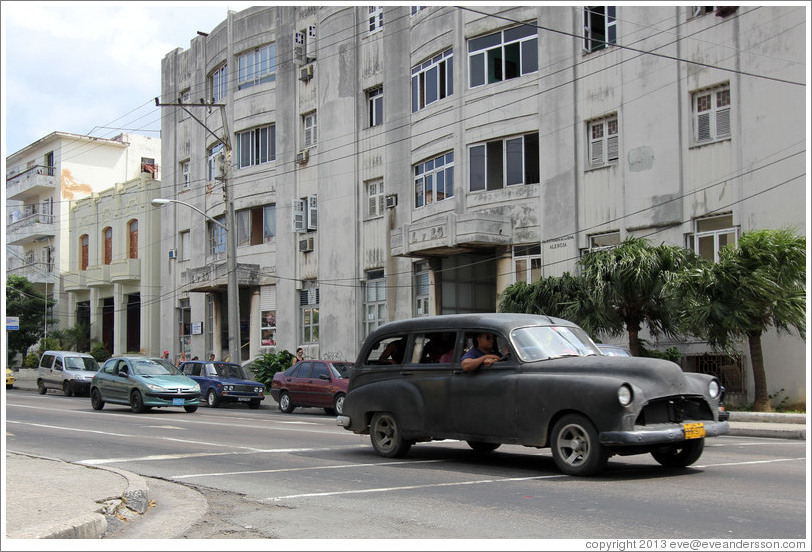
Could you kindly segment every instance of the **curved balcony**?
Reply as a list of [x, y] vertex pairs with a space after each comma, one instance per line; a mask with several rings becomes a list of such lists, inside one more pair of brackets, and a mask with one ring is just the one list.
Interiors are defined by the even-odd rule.
[[24, 201], [29, 198], [38, 197], [44, 194], [52, 194], [57, 185], [57, 178], [54, 174], [54, 167], [49, 167], [42, 165], [37, 165], [7, 179], [7, 199]]

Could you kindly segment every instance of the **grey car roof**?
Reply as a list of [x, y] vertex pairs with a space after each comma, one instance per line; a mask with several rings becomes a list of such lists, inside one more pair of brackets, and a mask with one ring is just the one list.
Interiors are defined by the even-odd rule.
[[374, 331], [369, 337], [420, 330], [433, 331], [454, 330], [476, 328], [491, 329], [506, 334], [511, 330], [517, 327], [539, 325], [546, 326], [555, 325], [578, 326], [572, 322], [559, 318], [541, 315], [518, 313], [476, 313], [472, 314], [462, 314], [440, 315], [413, 318], [391, 322], [383, 325]]

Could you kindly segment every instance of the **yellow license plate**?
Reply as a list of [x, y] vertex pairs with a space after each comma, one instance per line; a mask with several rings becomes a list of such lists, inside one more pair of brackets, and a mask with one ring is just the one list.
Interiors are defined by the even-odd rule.
[[703, 423], [687, 423], [683, 425], [685, 439], [697, 439], [705, 437], [705, 429]]

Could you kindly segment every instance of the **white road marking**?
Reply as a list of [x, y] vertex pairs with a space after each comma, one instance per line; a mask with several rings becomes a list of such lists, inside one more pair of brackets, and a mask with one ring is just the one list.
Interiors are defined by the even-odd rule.
[[29, 422], [13, 421], [7, 420], [7, 424], [15, 424], [54, 429], [65, 431], [70, 431], [88, 433], [101, 434], [111, 436], [128, 437], [133, 437], [133, 435], [121, 434], [114, 433], [105, 431], [101, 431], [67, 427], [56, 426]]
[[716, 464], [695, 465], [689, 466], [695, 468], [703, 468], [725, 466], [738, 466], [760, 464], [765, 464], [781, 462], [805, 460], [807, 459], [804, 457], [800, 457], [798, 458], [789, 458], [766, 460], [747, 461], [739, 462], [720, 463]]
[[248, 451], [216, 452], [185, 453], [161, 455], [154, 455], [137, 457], [86, 459], [77, 462], [82, 464], [97, 465], [123, 462], [172, 460], [190, 458], [209, 456], [221, 456], [272, 453], [290, 453], [339, 450], [341, 449], [366, 447], [366, 445], [360, 445], [329, 447], [311, 448], [268, 449], [252, 449]]
[[332, 469], [340, 469], [362, 467], [370, 467], [385, 466], [405, 464], [416, 464], [445, 462], [448, 460], [439, 459], [434, 460], [398, 461], [389, 462], [349, 464], [290, 468], [284, 468], [260, 470], [222, 472], [205, 473], [170, 476], [171, 479], [177, 480], [191, 478], [216, 476], [235, 475], [288, 472], [305, 471]]
[[309, 493], [266, 498], [267, 501], [277, 501], [291, 499], [318, 497], [359, 494], [390, 492], [431, 488], [499, 483], [539, 480], [568, 477], [563, 474], [557, 475], [533, 476], [524, 477], [490, 479], [443, 483], [390, 487], [336, 491], [316, 493]]

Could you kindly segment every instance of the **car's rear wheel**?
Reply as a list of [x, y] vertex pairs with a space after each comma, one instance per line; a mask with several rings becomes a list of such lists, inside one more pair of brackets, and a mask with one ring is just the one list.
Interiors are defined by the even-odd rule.
[[210, 388], [207, 393], [206, 398], [207, 406], [213, 408], [218, 406], [220, 400], [215, 390]]
[[63, 384], [63, 391], [65, 395], [65, 396], [70, 397], [74, 395], [73, 390], [70, 382], [68, 381], [64, 381]]
[[258, 409], [261, 405], [261, 399], [256, 398], [258, 399], [252, 399], [250, 400], [248, 405], [250, 409]]
[[42, 380], [38, 380], [37, 383], [37, 387], [39, 394], [43, 395], [47, 393], [47, 388], [46, 388], [44, 383]]
[[604, 470], [608, 459], [608, 454], [598, 439], [598, 434], [592, 423], [585, 416], [578, 414], [569, 414], [564, 416], [554, 425], [551, 437], [551, 446], [554, 460], [559, 470], [568, 475], [581, 476], [587, 476], [596, 474]]
[[495, 450], [500, 447], [500, 443], [495, 443], [472, 441], [467, 441], [467, 443], [474, 451], [479, 452], [490, 452]]
[[669, 468], [683, 468], [692, 464], [698, 460], [702, 454], [704, 449], [704, 439], [691, 439], [683, 442], [679, 445], [665, 447], [651, 452], [654, 459], [663, 466]]
[[94, 410], [102, 410], [105, 404], [101, 396], [100, 392], [97, 388], [93, 388], [91, 392], [90, 397], [91, 401], [91, 405]]
[[337, 394], [334, 399], [334, 411], [339, 415], [343, 415], [345, 396], [344, 394]]
[[130, 400], [130, 404], [132, 412], [137, 413], [143, 413], [147, 411], [148, 407], [144, 403], [143, 398], [139, 390], [136, 389], [131, 392]]
[[186, 405], [188, 406], [184, 406], [184, 410], [188, 413], [193, 413], [197, 411], [198, 407], [198, 405]]
[[290, 396], [285, 391], [280, 395], [279, 402], [280, 411], [284, 413], [289, 413], [293, 412], [294, 408], [295, 408], [290, 400]]
[[378, 454], [385, 457], [394, 458], [403, 456], [410, 450], [412, 443], [403, 438], [399, 425], [395, 417], [391, 413], [385, 412], [378, 412], [373, 416], [370, 426], [370, 436], [373, 447]]

